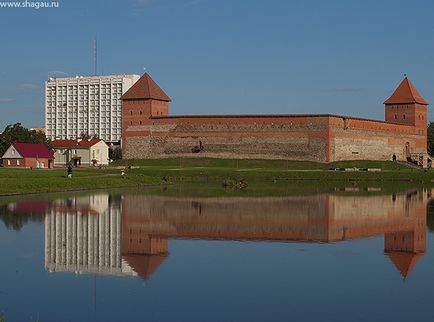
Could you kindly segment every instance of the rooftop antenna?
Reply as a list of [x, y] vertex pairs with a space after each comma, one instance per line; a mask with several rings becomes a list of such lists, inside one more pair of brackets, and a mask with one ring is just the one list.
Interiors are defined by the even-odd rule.
[[408, 74], [404, 73], [404, 78], [408, 76], [406, 75]]
[[97, 76], [97, 39], [95, 35], [94, 42], [94, 75]]

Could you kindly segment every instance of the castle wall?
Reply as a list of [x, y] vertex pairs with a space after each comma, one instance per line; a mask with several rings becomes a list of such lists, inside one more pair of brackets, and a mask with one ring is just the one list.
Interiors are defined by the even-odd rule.
[[391, 160], [394, 153], [398, 160], [405, 160], [409, 154], [416, 153], [426, 154], [426, 136], [419, 133], [419, 129], [413, 126], [382, 122], [378, 121], [349, 118], [331, 118], [330, 127], [330, 160]]
[[[327, 162], [328, 140], [328, 116], [310, 117], [249, 116], [241, 117], [222, 117], [180, 117], [150, 118], [146, 125], [129, 126], [126, 130], [126, 138], [124, 142], [124, 159], [183, 157], [253, 158], [305, 160]], [[192, 148], [203, 145], [203, 150], [199, 153], [192, 153]]]
[[[129, 125], [125, 131], [124, 150], [124, 159], [192, 157], [242, 158], [303, 160], [325, 162], [344, 160], [391, 160], [393, 153], [400, 160], [405, 160], [410, 153], [426, 153], [426, 136], [413, 126], [362, 119], [329, 115], [304, 115], [268, 116], [252, 116], [166, 117], [152, 117], [143, 121], [141, 125]], [[192, 148], [203, 145], [203, 150], [199, 153], [192, 153]]]

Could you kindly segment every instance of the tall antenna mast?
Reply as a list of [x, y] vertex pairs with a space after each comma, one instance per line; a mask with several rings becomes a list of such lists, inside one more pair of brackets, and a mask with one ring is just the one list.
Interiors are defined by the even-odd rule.
[[94, 75], [97, 76], [97, 39], [95, 36], [94, 41]]

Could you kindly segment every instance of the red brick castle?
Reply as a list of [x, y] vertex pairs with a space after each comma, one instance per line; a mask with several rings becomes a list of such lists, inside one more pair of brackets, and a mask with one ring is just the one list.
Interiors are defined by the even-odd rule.
[[406, 76], [390, 98], [385, 101], [385, 121], [327, 114], [243, 115], [183, 115], [171, 116], [168, 111], [170, 99], [148, 74], [144, 74], [122, 97], [122, 134], [123, 158], [128, 159], [191, 157], [245, 158], [303, 160], [329, 162], [341, 160], [391, 160], [394, 153], [398, 160], [411, 160], [423, 166], [430, 166], [431, 160], [427, 153], [427, 103], [416, 90]]

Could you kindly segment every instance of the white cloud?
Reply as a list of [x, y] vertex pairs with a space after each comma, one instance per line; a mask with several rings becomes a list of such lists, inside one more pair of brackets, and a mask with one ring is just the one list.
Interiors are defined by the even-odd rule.
[[11, 98], [0, 98], [0, 104], [3, 103], [10, 103], [15, 101], [15, 99]]
[[154, 0], [135, 0], [135, 4], [138, 6], [142, 7], [150, 4], [154, 2]]
[[365, 88], [353, 87], [335, 87], [337, 88], [333, 88], [327, 89], [327, 91], [336, 92], [345, 93], [362, 92], [366, 90]]
[[195, 5], [203, 2], [203, 0], [193, 0], [191, 1], [185, 2], [182, 6], [182, 7], [186, 7], [193, 6]]
[[63, 71], [57, 70], [51, 70], [53, 71], [48, 71], [48, 75], [53, 76], [59, 75], [60, 76], [67, 76], [67, 73]]
[[27, 83], [23, 83], [19, 85], [20, 88], [27, 89], [36, 89], [40, 86], [35, 85], [37, 84]]

